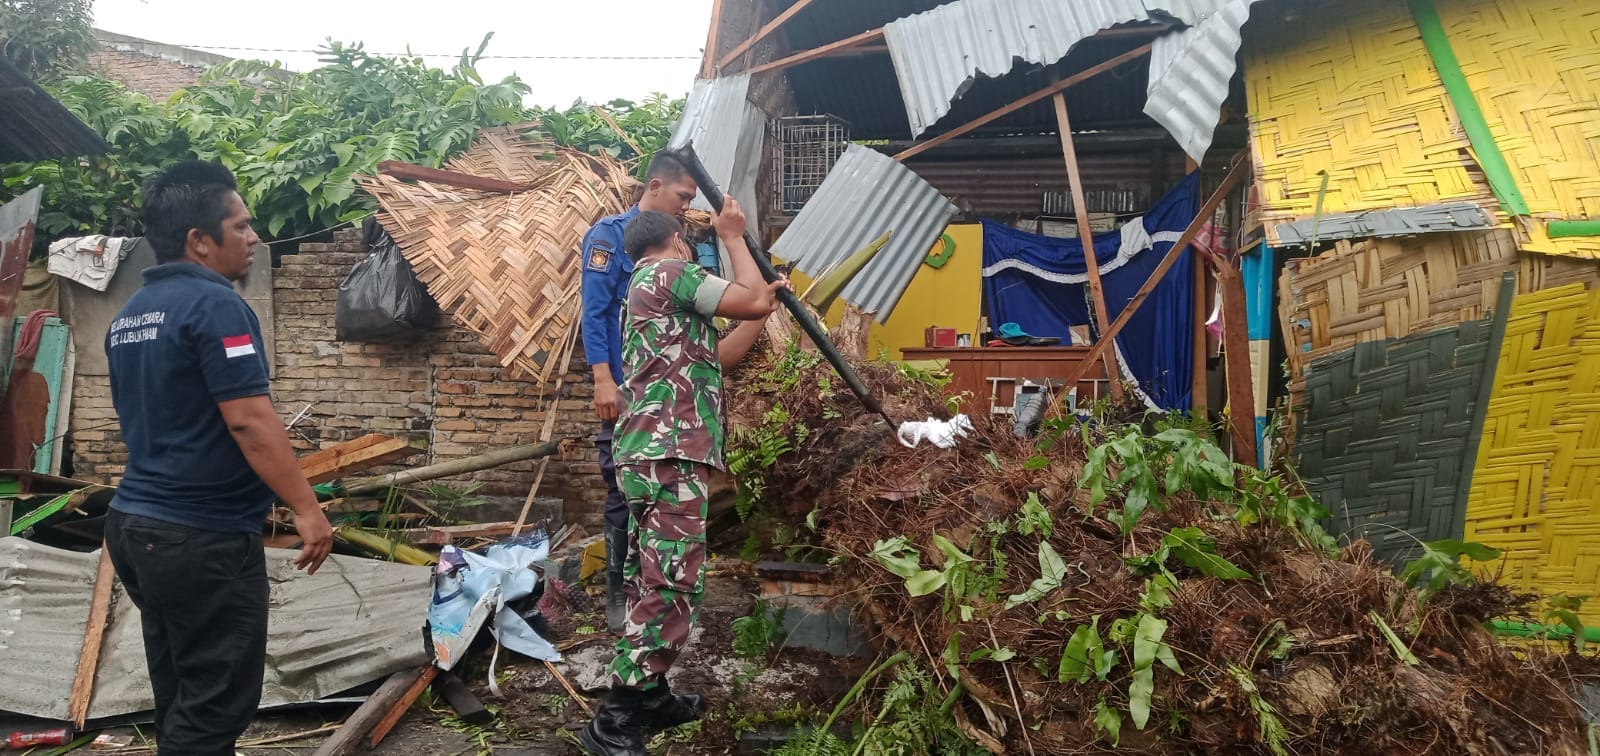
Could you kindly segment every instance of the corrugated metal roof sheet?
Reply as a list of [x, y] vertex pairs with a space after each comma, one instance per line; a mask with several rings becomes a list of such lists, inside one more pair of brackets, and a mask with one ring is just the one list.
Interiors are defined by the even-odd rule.
[[938, 122], [978, 76], [1001, 77], [1022, 61], [1043, 65], [1059, 61], [1080, 41], [1117, 24], [1171, 18], [1195, 25], [1229, 0], [1077, 0], [1067, 12], [1059, 0], [962, 0], [886, 24], [885, 37], [894, 64], [914, 137]]
[[111, 147], [94, 131], [7, 61], [0, 59], [0, 125], [0, 162], [38, 161], [62, 157], [104, 153]]
[[887, 244], [841, 293], [845, 300], [875, 314], [879, 323], [886, 321], [916, 271], [956, 210], [953, 204], [906, 166], [872, 149], [852, 144], [836, 163], [817, 191], [774, 245], [773, 254], [796, 265], [808, 275], [816, 276], [825, 272], [888, 230], [894, 232]]
[[[711, 177], [743, 206], [752, 219], [758, 217], [755, 190], [765, 132], [764, 114], [748, 99], [750, 77], [747, 73], [723, 78], [697, 80], [668, 146], [678, 148], [692, 144]], [[701, 194], [694, 203], [695, 207], [710, 211], [710, 207]]]
[[[292, 550], [267, 549], [268, 577], [271, 585], [268, 648], [262, 707], [311, 701], [426, 662], [421, 631], [432, 595], [429, 569], [354, 557], [332, 556], [313, 577], [292, 569]], [[0, 669], [6, 670], [6, 685], [0, 687], [0, 710], [59, 721], [69, 719], [68, 701], [82, 644], [99, 556], [50, 548], [19, 538], [0, 538]], [[89, 716], [93, 719], [148, 711], [154, 706], [146, 669], [138, 611], [119, 584], [113, 594], [111, 620], [105, 633]]]
[[1492, 229], [1496, 224], [1493, 214], [1481, 206], [1467, 202], [1452, 202], [1414, 208], [1334, 214], [1326, 216], [1317, 221], [1304, 220], [1280, 224], [1274, 228], [1278, 244], [1291, 245], [1308, 243], [1314, 231], [1318, 240], [1326, 241], [1353, 238], [1402, 236], [1429, 233]]
[[1145, 113], [1164, 126], [1196, 163], [1201, 162], [1212, 141], [1220, 110], [1237, 67], [1236, 58], [1241, 42], [1241, 30], [1256, 0], [1222, 0], [1215, 12], [1188, 29], [1164, 35], [1156, 40], [1152, 51]]

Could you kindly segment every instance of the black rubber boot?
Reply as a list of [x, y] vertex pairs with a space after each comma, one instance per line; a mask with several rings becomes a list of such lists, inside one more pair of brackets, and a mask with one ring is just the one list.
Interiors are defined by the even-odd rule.
[[645, 734], [651, 734], [699, 720], [704, 715], [705, 703], [703, 697], [697, 694], [674, 694], [664, 679], [659, 686], [644, 694], [645, 698], [640, 704], [640, 723]]
[[642, 704], [649, 694], [630, 689], [613, 687], [590, 722], [579, 734], [579, 741], [588, 752], [596, 756], [645, 756]]
[[620, 636], [624, 634], [627, 599], [623, 591], [624, 577], [623, 565], [627, 555], [628, 543], [628, 532], [624, 529], [615, 529], [608, 525], [605, 530], [606, 542], [607, 580], [606, 613], [608, 630], [614, 636]]

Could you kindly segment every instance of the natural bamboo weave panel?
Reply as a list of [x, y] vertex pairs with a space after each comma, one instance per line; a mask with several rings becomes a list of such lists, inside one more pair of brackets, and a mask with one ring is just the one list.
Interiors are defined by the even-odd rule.
[[1244, 64], [1261, 220], [1270, 228], [1279, 220], [1312, 218], [1321, 181], [1319, 171], [1327, 170], [1330, 180], [1323, 207], [1325, 213], [1421, 206], [1448, 200], [1469, 200], [1492, 207], [1494, 201], [1467, 151], [1468, 145], [1406, 5], [1402, 0], [1353, 0], [1335, 3], [1263, 3], [1255, 6]]
[[1530, 224], [1531, 239], [1521, 245], [1527, 250], [1600, 259], [1600, 237], [1548, 240], [1543, 233], [1543, 220], [1600, 219], [1600, 3], [1565, 0], [1452, 0], [1437, 3], [1441, 18], [1469, 84], [1536, 223]]
[[524, 138], [512, 127], [483, 130], [473, 148], [444, 167], [458, 172], [531, 184], [529, 191], [511, 195], [464, 190], [426, 182], [410, 184], [389, 176], [364, 177], [361, 185], [379, 200], [378, 221], [390, 232], [429, 291], [460, 324], [479, 335], [504, 365], [513, 367], [526, 376], [547, 381], [555, 361], [551, 359], [579, 313], [581, 262], [578, 247], [589, 226], [603, 216], [623, 211], [636, 184], [619, 162]]
[[[1505, 582], [1546, 594], [1594, 595], [1600, 584], [1600, 287], [1574, 284], [1517, 296], [1513, 305], [1490, 399], [1465, 516], [1465, 538], [1503, 550], [1502, 560], [1483, 569], [1490, 575], [1502, 568]], [[1600, 606], [1590, 603], [1584, 618], [1587, 623], [1600, 622]]]
[[1489, 358], [1492, 324], [1486, 319], [1456, 324], [1397, 340], [1360, 343], [1310, 365], [1305, 380], [1308, 396], [1294, 448], [1298, 469], [1310, 493], [1332, 513], [1332, 532], [1350, 539], [1367, 538], [1378, 557], [1400, 565], [1417, 555], [1416, 542], [1459, 537], [1462, 529], [1461, 489], [1468, 484], [1463, 466], [1469, 453], [1472, 427]]

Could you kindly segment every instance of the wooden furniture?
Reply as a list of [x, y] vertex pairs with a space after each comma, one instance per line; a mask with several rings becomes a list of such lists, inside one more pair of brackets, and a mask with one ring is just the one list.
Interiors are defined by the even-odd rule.
[[[1087, 346], [1045, 346], [1035, 347], [909, 348], [901, 349], [903, 359], [910, 361], [936, 360], [945, 363], [952, 379], [946, 390], [950, 395], [964, 395], [960, 404], [960, 411], [973, 416], [993, 413], [1008, 414], [1014, 403], [1016, 389], [1024, 379], [1040, 384], [1052, 379], [1058, 386], [1081, 366], [1092, 349]], [[1091, 367], [1076, 384], [1078, 405], [1083, 406], [1111, 390], [1102, 363]]]

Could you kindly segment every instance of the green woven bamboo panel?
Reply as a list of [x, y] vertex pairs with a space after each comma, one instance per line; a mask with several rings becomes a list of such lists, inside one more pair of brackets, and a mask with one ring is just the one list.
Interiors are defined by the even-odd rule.
[[1312, 363], [1306, 373], [1306, 393], [1295, 450], [1299, 471], [1311, 493], [1331, 512], [1331, 531], [1348, 543], [1363, 537], [1371, 542], [1378, 557], [1398, 566], [1416, 556], [1418, 542], [1460, 537], [1463, 529], [1465, 492], [1471, 481], [1473, 421], [1492, 360], [1487, 360], [1493, 323], [1480, 319], [1399, 339], [1363, 343]]

